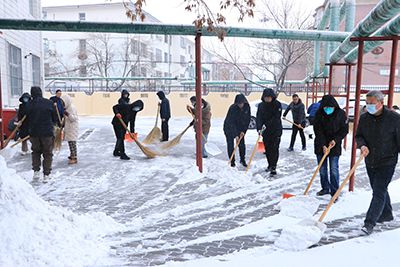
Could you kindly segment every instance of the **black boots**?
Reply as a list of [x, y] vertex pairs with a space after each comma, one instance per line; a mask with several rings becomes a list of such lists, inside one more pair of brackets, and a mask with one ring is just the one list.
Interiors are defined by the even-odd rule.
[[243, 165], [241, 166], [243, 166], [247, 168], [248, 166], [245, 160], [244, 159], [239, 162]]
[[120, 155], [120, 159], [123, 160], [130, 160], [130, 157], [129, 157], [124, 153]]
[[116, 157], [120, 157], [121, 155], [121, 153], [119, 151], [115, 150], [113, 152], [113, 156]]

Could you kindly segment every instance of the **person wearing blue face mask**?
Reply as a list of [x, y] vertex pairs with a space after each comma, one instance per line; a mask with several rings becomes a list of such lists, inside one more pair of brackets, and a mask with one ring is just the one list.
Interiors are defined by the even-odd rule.
[[400, 115], [384, 106], [384, 95], [379, 91], [372, 91], [367, 94], [366, 104], [367, 113], [361, 115], [357, 129], [356, 136], [357, 148], [361, 149], [361, 153], [364, 155], [367, 172], [373, 192], [372, 199], [364, 221], [364, 225], [361, 230], [368, 235], [372, 233], [377, 222], [381, 223], [393, 220], [393, 216], [391, 202], [388, 190], [388, 186], [392, 179], [398, 160], [398, 154], [400, 150]]
[[[348, 121], [345, 112], [340, 108], [338, 103], [332, 95], [325, 95], [320, 102], [320, 107], [317, 111], [313, 127], [315, 132], [314, 151], [317, 157], [318, 163], [319, 163], [330, 145], [332, 146], [329, 155], [324, 162], [320, 170], [321, 190], [316, 194], [319, 196], [330, 194], [333, 196], [336, 192], [339, 186], [339, 158], [341, 154], [341, 149], [342, 141], [348, 133]], [[329, 176], [328, 173], [328, 162], [329, 164]]]

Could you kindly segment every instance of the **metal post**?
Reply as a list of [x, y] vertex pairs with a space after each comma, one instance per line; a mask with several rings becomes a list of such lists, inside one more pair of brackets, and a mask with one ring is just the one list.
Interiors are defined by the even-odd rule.
[[315, 91], [315, 78], [313, 78], [312, 85], [312, 103], [314, 103], [314, 99], [315, 95], [314, 97]]
[[322, 78], [324, 79], [324, 86], [323, 84], [324, 90], [324, 95], [326, 95], [326, 83], [327, 85], [326, 81], [326, 77]]
[[307, 81], [306, 86], [306, 107], [308, 110], [309, 104], [308, 106], [309, 102], [309, 84]]
[[329, 66], [329, 76], [328, 80], [329, 78], [328, 94], [331, 95], [332, 93], [333, 76], [333, 66], [331, 63]]
[[390, 71], [389, 87], [388, 104], [388, 108], [392, 108], [393, 104], [394, 89], [396, 72], [397, 57], [398, 51], [398, 39], [394, 39], [392, 42], [391, 62]]
[[[347, 65], [349, 66], [346, 66], [346, 102], [346, 114], [348, 118], [349, 116], [349, 110], [350, 96], [351, 78], [351, 65]], [[347, 147], [347, 139], [348, 135], [347, 134], [344, 140], [344, 148], [346, 151]]]
[[0, 149], [3, 149], [4, 141], [4, 119], [3, 112], [2, 95], [1, 77], [1, 69], [0, 72]]
[[[351, 163], [350, 167], [352, 168], [354, 166], [356, 159], [356, 153], [357, 147], [356, 140], [355, 138], [358, 125], [360, 109], [361, 86], [362, 84], [362, 70], [364, 50], [364, 41], [359, 41], [358, 59], [357, 64], [356, 88], [356, 93], [355, 91], [356, 96], [354, 110], [353, 134], [352, 144]], [[349, 191], [354, 191], [354, 174], [353, 174], [350, 179], [349, 187]]]
[[196, 80], [196, 136], [196, 161], [198, 168], [201, 173], [203, 172], [202, 155], [202, 98], [202, 92], [201, 87], [202, 83], [201, 60], [201, 33], [197, 33], [195, 39], [195, 58]]

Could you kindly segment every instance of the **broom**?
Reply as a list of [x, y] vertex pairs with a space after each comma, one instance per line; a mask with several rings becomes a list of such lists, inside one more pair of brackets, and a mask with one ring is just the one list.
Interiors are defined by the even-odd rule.
[[129, 134], [131, 137], [135, 142], [143, 153], [149, 158], [154, 158], [160, 154], [157, 154], [157, 153], [142, 145], [129, 130], [126, 125], [124, 121], [120, 118], [118, 118], [120, 122], [125, 129]]
[[190, 123], [181, 133], [174, 138], [168, 142], [162, 145], [161, 148], [164, 149], [169, 149], [179, 144], [181, 139], [183, 136], [191, 126]]
[[4, 142], [3, 150], [6, 146], [7, 146], [10, 141], [14, 136], [18, 130], [19, 129], [26, 118], [26, 115], [24, 115], [22, 119], [18, 123], [16, 127], [15, 128]]
[[60, 128], [59, 126], [55, 126], [54, 129], [55, 136], [54, 143], [54, 150], [58, 151], [61, 149], [62, 143], [62, 133], [63, 129], [62, 126], [64, 121], [64, 117], [62, 121], [58, 108], [58, 107], [56, 103], [54, 103], [54, 105], [56, 109], [57, 114], [60, 125]]
[[156, 119], [155, 125], [148, 135], [147, 135], [143, 141], [143, 144], [149, 144], [154, 143], [154, 141], [162, 139], [161, 138], [161, 131], [159, 127], [157, 127], [159, 115], [160, 109], [160, 105], [158, 105], [158, 107]]
[[12, 145], [11, 144], [11, 148], [12, 148], [25, 141], [29, 139], [31, 137], [29, 135], [25, 137], [21, 139], [21, 138], [15, 143]]

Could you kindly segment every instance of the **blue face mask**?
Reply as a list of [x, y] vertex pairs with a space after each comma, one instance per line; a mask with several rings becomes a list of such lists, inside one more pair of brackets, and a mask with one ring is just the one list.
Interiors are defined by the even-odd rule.
[[376, 108], [376, 104], [366, 104], [366, 106], [367, 112], [371, 114], [372, 115], [376, 114], [377, 110]]
[[330, 115], [334, 112], [335, 108], [333, 107], [324, 107], [324, 112], [328, 115]]

